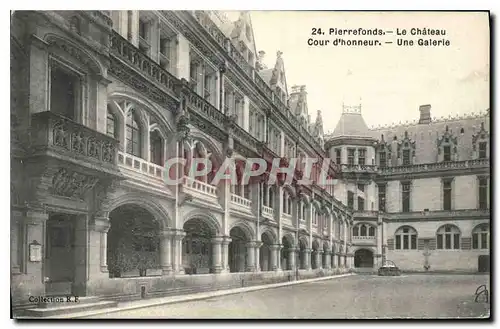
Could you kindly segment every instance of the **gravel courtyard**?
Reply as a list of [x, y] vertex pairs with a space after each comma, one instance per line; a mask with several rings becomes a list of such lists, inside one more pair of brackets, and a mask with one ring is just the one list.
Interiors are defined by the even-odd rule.
[[249, 318], [268, 319], [272, 318], [293, 319], [399, 318], [428, 318], [475, 317], [488, 316], [488, 303], [474, 303], [474, 293], [479, 285], [486, 284], [489, 290], [489, 275], [459, 275], [415, 274], [398, 277], [382, 277], [367, 275], [359, 275], [258, 291], [218, 297], [205, 300], [151, 307], [135, 310], [115, 312], [91, 317], [95, 318], [169, 318], [184, 319], [213, 318], [224, 319]]

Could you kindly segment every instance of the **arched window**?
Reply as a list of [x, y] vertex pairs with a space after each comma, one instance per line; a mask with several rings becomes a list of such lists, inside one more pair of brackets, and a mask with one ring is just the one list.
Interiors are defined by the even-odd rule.
[[357, 226], [356, 225], [353, 229], [353, 236], [359, 236], [359, 227]]
[[490, 232], [488, 224], [481, 224], [477, 226], [476, 226], [472, 232], [472, 249], [489, 249], [489, 236]]
[[163, 154], [164, 152], [163, 139], [157, 130], [155, 130], [150, 133], [150, 161], [155, 164], [159, 165], [163, 165]]
[[107, 135], [112, 136], [110, 137], [118, 138], [117, 123], [117, 122], [114, 115], [108, 106], [107, 110], [106, 131]]
[[140, 127], [137, 122], [135, 113], [132, 109], [128, 114], [127, 118], [126, 127], [126, 144], [127, 142], [126, 149], [127, 153], [134, 155], [134, 156], [141, 157], [141, 131]]
[[370, 226], [369, 229], [369, 234], [368, 234], [370, 237], [374, 237], [375, 235], [375, 228], [372, 226]]
[[367, 229], [366, 225], [361, 225], [360, 234], [362, 236], [367, 236]]
[[312, 212], [312, 223], [313, 225], [317, 225], [317, 213], [315, 208], [313, 205]]
[[396, 231], [395, 236], [395, 250], [417, 250], [417, 233], [415, 229], [409, 226], [403, 226]]
[[438, 229], [437, 234], [437, 249], [460, 249], [460, 231], [456, 226], [452, 225], [445, 225]]
[[288, 195], [287, 202], [287, 206], [288, 214], [290, 214], [291, 216], [292, 212], [292, 199], [290, 195]]

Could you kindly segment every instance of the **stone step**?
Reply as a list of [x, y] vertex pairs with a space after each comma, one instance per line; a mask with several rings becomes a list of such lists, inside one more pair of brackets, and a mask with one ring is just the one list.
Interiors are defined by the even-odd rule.
[[100, 309], [107, 308], [115, 307], [119, 304], [115, 301], [100, 301], [98, 302], [90, 302], [81, 304], [79, 303], [72, 304], [70, 303], [60, 303], [55, 307], [43, 307], [24, 310], [22, 317], [33, 317], [40, 318], [65, 314], [73, 313], [82, 312]]

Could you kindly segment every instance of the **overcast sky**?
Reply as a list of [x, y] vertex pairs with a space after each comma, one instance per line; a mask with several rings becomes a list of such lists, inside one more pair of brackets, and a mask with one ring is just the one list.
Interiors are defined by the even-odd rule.
[[[483, 111], [489, 107], [489, 31], [487, 14], [462, 12], [453, 13], [397, 12], [378, 13], [374, 12], [344, 12], [252, 11], [251, 15], [257, 49], [266, 51], [265, 65], [274, 66], [277, 51], [282, 50], [289, 92], [292, 85], [306, 85], [308, 93], [308, 106], [310, 115], [314, 120], [317, 109], [322, 111], [325, 132], [333, 130], [341, 113], [343, 101], [352, 102], [361, 98], [363, 117], [369, 126], [418, 119], [419, 113], [418, 109], [420, 104], [432, 104], [431, 114], [436, 117]], [[327, 34], [319, 38], [334, 39], [341, 36], [328, 36], [328, 28], [379, 28], [383, 29], [424, 28], [445, 29], [451, 45], [447, 47], [399, 47], [395, 45], [397, 36], [386, 35], [381, 37], [381, 42], [393, 40], [394, 44], [377, 47], [314, 47], [306, 45], [313, 27], [320, 28]], [[239, 18], [237, 12], [225, 12], [231, 20]], [[418, 36], [410, 36], [406, 39], [418, 40]]]

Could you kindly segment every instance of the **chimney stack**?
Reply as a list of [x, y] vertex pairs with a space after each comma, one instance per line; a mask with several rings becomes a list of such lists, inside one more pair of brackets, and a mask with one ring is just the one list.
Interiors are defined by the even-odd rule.
[[425, 105], [421, 105], [419, 109], [420, 113], [419, 125], [420, 124], [427, 124], [431, 122], [431, 115], [430, 111], [431, 109], [431, 105], [429, 104]]

